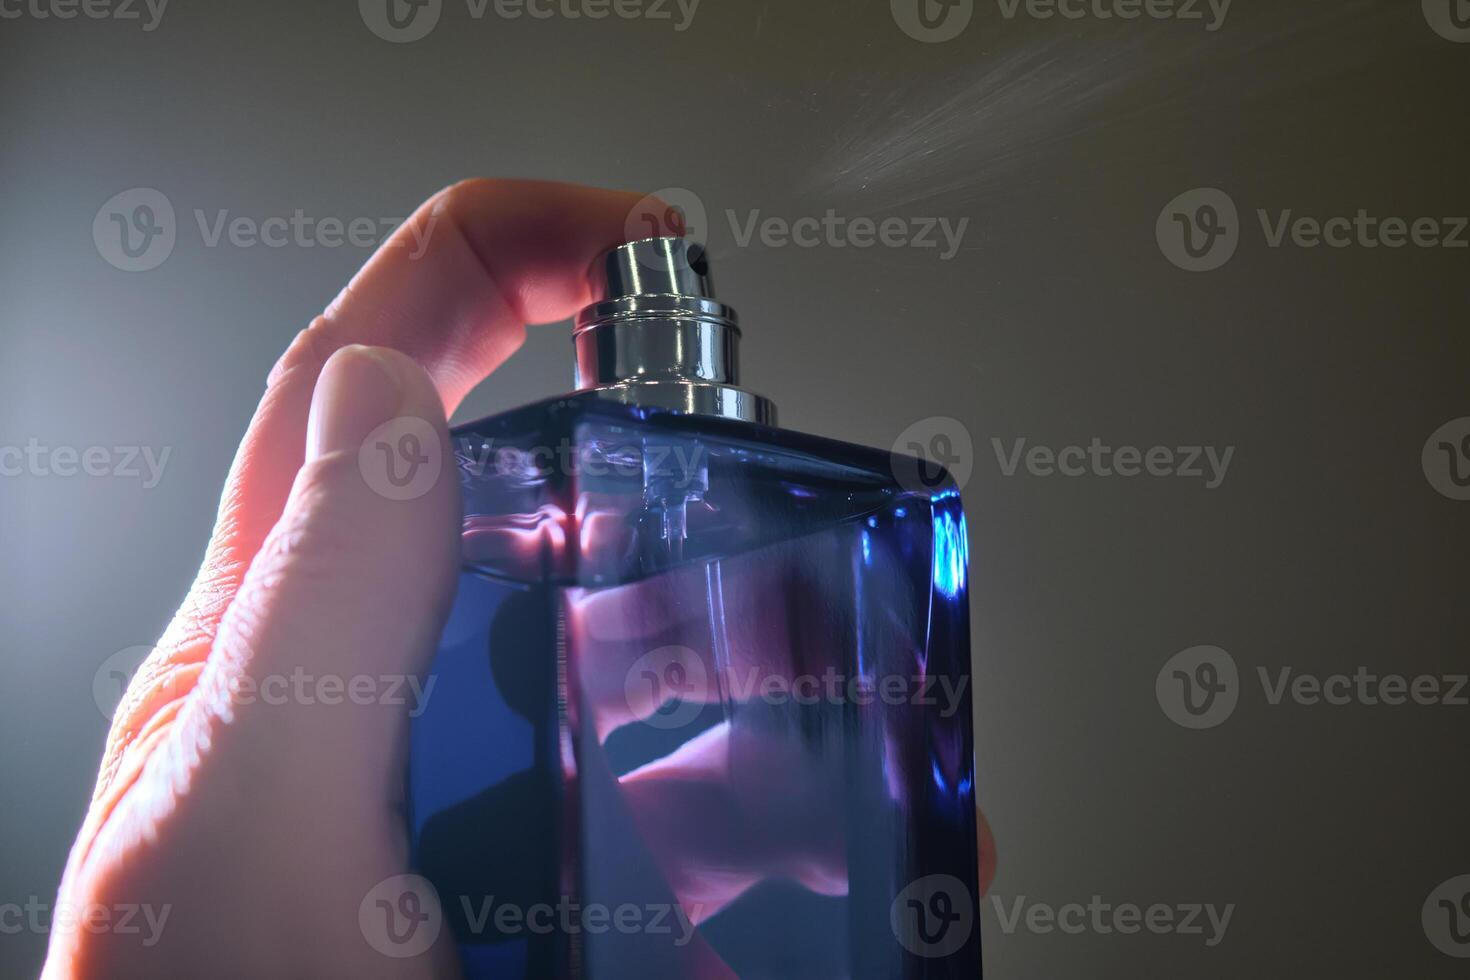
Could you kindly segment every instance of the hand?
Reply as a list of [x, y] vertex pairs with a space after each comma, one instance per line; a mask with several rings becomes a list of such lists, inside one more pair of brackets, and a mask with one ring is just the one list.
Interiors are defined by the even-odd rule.
[[318, 678], [421, 676], [428, 668], [453, 590], [459, 551], [459, 503], [455, 481], [442, 479], [415, 501], [392, 501], [369, 490], [358, 468], [358, 447], [376, 426], [403, 415], [429, 419], [448, 458], [447, 417], [471, 388], [519, 348], [527, 324], [565, 319], [589, 299], [583, 273], [600, 252], [621, 242], [639, 196], [543, 182], [481, 180], [457, 184], [424, 203], [279, 359], [228, 476], [217, 524], [195, 583], [159, 644], [134, 678], [112, 723], [94, 796], [63, 876], [58, 905], [143, 905], [167, 912], [166, 925], [146, 947], [136, 933], [54, 930], [43, 977], [455, 976], [458, 972], [448, 931], [425, 956], [389, 960], [369, 946], [358, 924], [358, 906], [377, 882], [410, 871], [402, 802], [409, 708], [401, 703], [319, 702], [234, 697], [242, 684], [304, 672]]

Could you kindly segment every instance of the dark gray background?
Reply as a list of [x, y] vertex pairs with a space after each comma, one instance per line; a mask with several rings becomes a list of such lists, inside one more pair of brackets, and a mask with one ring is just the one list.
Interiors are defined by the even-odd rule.
[[[471, 20], [462, 0], [447, 0], [439, 27], [417, 43], [389, 44], [370, 33], [352, 2], [229, 4], [172, 0], [155, 32], [120, 21], [0, 19], [0, 445], [172, 447], [160, 485], [119, 478], [0, 477], [0, 903], [50, 900], [89, 793], [106, 724], [92, 697], [93, 672], [116, 649], [154, 641], [190, 581], [212, 523], [219, 485], [274, 358], [366, 258], [364, 248], [204, 248], [192, 214], [402, 217], [440, 186], [470, 175], [536, 176], [642, 190], [688, 187], [707, 205], [718, 278], [746, 321], [745, 378], [778, 401], [788, 426], [882, 447], [928, 416], [959, 419], [975, 445], [969, 484], [980, 797], [1000, 841], [1002, 903], [1235, 903], [1227, 937], [1004, 932], [990, 900], [982, 912], [989, 975], [1010, 977], [1464, 976], [1465, 963], [1435, 951], [1420, 925], [1420, 907], [1437, 884], [1470, 871], [1465, 759], [1468, 707], [1268, 705], [1255, 671], [1464, 673], [1470, 505], [1436, 493], [1420, 466], [1420, 449], [1437, 426], [1470, 413], [1467, 250], [1267, 247], [1254, 211], [1413, 217], [1470, 215], [1465, 109], [1470, 49], [1432, 32], [1419, 3], [1236, 1], [1219, 31], [1191, 22], [1008, 19], [988, 0], [960, 38], [934, 45], [907, 37], [884, 2], [704, 0], [687, 32], [665, 21]], [[1236, 446], [1226, 481], [1212, 492], [1187, 479], [1003, 476], [990, 440], [1084, 446], [1094, 435], [1111, 444]], [[931, 249], [737, 246], [724, 213], [820, 217], [830, 207], [843, 216], [970, 218], [963, 251], [946, 263]], [[102, 261], [90, 230], [103, 201], [134, 186], [160, 189], [178, 210], [179, 244], [160, 268], [130, 275]], [[1219, 271], [1185, 273], [1160, 254], [1154, 222], [1171, 198], [1196, 186], [1224, 189], [1241, 210], [1240, 249]], [[1155, 698], [1155, 677], [1170, 655], [1199, 643], [1227, 649], [1241, 669], [1240, 707], [1207, 732], [1175, 726]], [[533, 401], [569, 382], [566, 326], [547, 327], [469, 402], [466, 417]], [[46, 937], [0, 934], [0, 976], [35, 973]]]

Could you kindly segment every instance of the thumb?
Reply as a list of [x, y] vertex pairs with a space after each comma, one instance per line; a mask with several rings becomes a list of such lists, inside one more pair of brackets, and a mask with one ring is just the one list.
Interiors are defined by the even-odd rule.
[[[112, 936], [83, 945], [76, 931], [55, 935], [47, 975], [196, 975], [158, 964], [213, 962], [221, 949], [241, 958], [224, 967], [234, 975], [386, 975], [359, 922], [360, 902], [379, 882], [408, 870], [406, 831], [399, 809], [410, 713], [430, 690], [423, 682], [452, 593], [457, 564], [458, 496], [442, 403], [424, 371], [405, 355], [386, 349], [351, 346], [333, 353], [318, 377], [310, 410], [306, 454], [280, 517], [248, 568], [192, 691], [158, 709], [140, 728], [121, 769], [91, 808], [61, 889], [80, 902], [107, 896], [147, 897], [171, 915], [167, 941], [148, 950]], [[310, 943], [241, 944], [240, 936], [290, 937], [308, 930]], [[427, 967], [453, 966], [442, 942]], [[315, 969], [302, 971], [300, 957], [320, 957]], [[108, 967], [76, 967], [84, 954]]]
[[422, 367], [399, 351], [353, 345], [335, 352], [322, 369], [310, 407], [305, 463], [299, 472], [282, 515], [256, 557], [221, 625], [207, 674], [199, 682], [230, 685], [213, 700], [232, 716], [220, 729], [218, 752], [244, 751], [248, 771], [266, 770], [286, 784], [263, 787], [274, 801], [300, 800], [315, 821], [339, 815], [359, 822], [377, 812], [390, 819], [399, 799], [409, 717], [421, 711], [433, 688], [424, 680], [453, 592], [458, 559], [459, 499], [441, 399]]

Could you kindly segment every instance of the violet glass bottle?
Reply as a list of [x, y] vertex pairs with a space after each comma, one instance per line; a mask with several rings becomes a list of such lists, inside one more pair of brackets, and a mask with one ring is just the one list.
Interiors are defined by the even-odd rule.
[[577, 319], [578, 392], [456, 428], [454, 438], [464, 499], [463, 561], [458, 594], [432, 670], [436, 684], [412, 730], [409, 800], [415, 863], [436, 889], [468, 977], [976, 978], [980, 971], [965, 517], [948, 475], [910, 458], [777, 429], [769, 402], [736, 386], [736, 313], [713, 299], [703, 253], [677, 239], [652, 239], [613, 250], [592, 271], [597, 301]]

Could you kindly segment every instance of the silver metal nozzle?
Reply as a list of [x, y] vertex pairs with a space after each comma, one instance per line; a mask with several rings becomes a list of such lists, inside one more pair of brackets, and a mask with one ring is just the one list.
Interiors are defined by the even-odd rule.
[[578, 314], [574, 334], [577, 391], [632, 404], [774, 425], [775, 407], [769, 400], [739, 387], [738, 350], [740, 335], [736, 311], [716, 300], [703, 248], [679, 238], [653, 238], [622, 245], [601, 256], [588, 273], [594, 301]]

